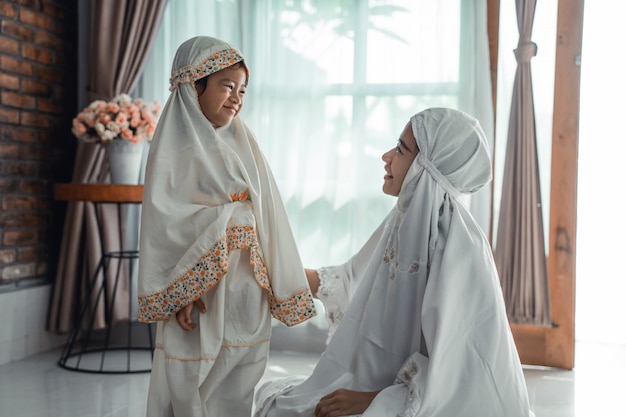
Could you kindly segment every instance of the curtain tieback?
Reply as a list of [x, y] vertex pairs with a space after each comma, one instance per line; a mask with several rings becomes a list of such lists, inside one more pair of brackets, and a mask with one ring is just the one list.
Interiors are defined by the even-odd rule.
[[537, 47], [536, 43], [532, 42], [523, 42], [517, 45], [519, 46], [514, 50], [514, 52], [518, 63], [529, 63], [532, 57], [536, 56], [537, 52]]

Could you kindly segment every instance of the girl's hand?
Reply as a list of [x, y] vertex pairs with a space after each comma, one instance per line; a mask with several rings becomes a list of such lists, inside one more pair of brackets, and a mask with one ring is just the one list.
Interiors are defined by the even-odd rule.
[[348, 416], [358, 414], [362, 414], [369, 406], [379, 391], [373, 392], [366, 392], [354, 391], [343, 389], [339, 389], [321, 398], [315, 410], [314, 417], [333, 417]]
[[183, 330], [188, 331], [193, 330], [196, 326], [191, 317], [191, 313], [193, 309], [194, 305], [199, 309], [201, 313], [206, 313], [206, 308], [204, 304], [200, 298], [192, 303], [188, 304], [176, 313], [176, 320], [179, 325]]

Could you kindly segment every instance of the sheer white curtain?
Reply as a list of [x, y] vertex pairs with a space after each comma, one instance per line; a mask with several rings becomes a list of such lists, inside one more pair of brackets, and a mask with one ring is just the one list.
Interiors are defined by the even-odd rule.
[[[394, 204], [394, 199], [381, 194], [383, 164], [379, 156], [394, 145], [400, 132], [412, 114], [430, 106], [451, 106], [471, 113], [480, 118], [488, 135], [492, 137], [492, 116], [485, 1], [437, 0], [397, 0], [352, 2], [338, 1], [242, 1], [170, 0], [159, 37], [143, 77], [142, 96], [166, 101], [171, 62], [177, 46], [192, 35], [210, 35], [227, 40], [243, 51], [252, 71], [243, 117], [256, 134], [277, 178], [306, 265], [317, 266], [344, 261], [357, 250]], [[471, 203], [487, 231], [489, 221], [489, 196], [482, 196], [485, 204]]]
[[[389, 0], [347, 1], [312, 0], [294, 1], [281, 0], [235, 1], [170, 0], [153, 54], [146, 67], [141, 88], [142, 97], [166, 101], [171, 60], [179, 44], [194, 35], [207, 35], [225, 39], [243, 51], [252, 72], [242, 116], [255, 133], [277, 179], [305, 265], [315, 267], [344, 262], [361, 246], [396, 202], [381, 192], [384, 172], [381, 154], [394, 146], [410, 116], [427, 107], [444, 106], [460, 109], [479, 117], [490, 140], [494, 137], [486, 17], [486, 0]], [[490, 190], [485, 190], [470, 206], [487, 233], [490, 217]]]

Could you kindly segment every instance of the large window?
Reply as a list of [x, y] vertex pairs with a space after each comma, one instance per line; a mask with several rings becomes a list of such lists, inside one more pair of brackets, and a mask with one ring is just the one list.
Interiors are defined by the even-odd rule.
[[179, 44], [195, 35], [213, 36], [228, 41], [243, 52], [251, 70], [251, 78], [242, 117], [255, 133], [279, 184], [305, 265], [313, 267], [344, 261], [360, 247], [393, 206], [395, 199], [381, 192], [384, 172], [381, 155], [393, 146], [411, 115], [427, 107], [444, 106], [464, 110], [479, 117], [491, 139], [492, 117], [485, 2], [458, 0], [370, 0], [366, 1], [316, 0], [205, 1], [170, 0], [154, 52], [148, 63], [140, 88], [142, 96], [166, 101], [171, 61]]

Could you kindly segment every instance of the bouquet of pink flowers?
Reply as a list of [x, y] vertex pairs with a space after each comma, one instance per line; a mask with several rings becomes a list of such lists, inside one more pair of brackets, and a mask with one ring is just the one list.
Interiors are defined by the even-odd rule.
[[128, 94], [122, 94], [117, 96], [110, 102], [99, 100], [94, 101], [74, 118], [72, 122], [72, 132], [79, 139], [88, 142], [98, 142], [104, 144], [114, 140], [126, 140], [132, 143], [138, 143], [144, 141], [151, 141], [162, 106], [156, 101], [151, 104], [146, 103], [140, 99], [133, 100]]

